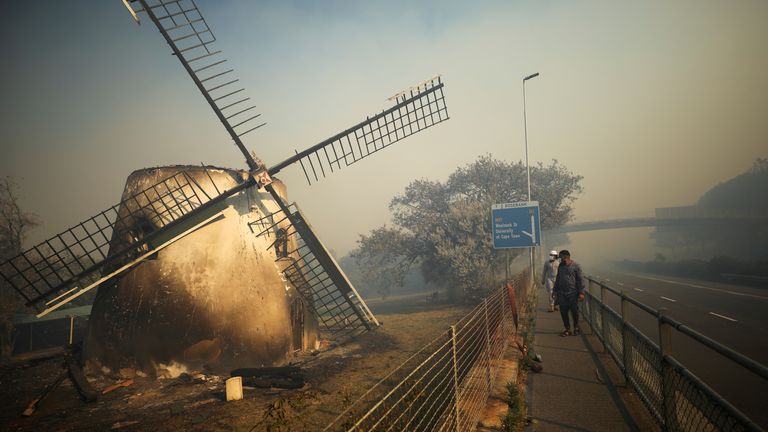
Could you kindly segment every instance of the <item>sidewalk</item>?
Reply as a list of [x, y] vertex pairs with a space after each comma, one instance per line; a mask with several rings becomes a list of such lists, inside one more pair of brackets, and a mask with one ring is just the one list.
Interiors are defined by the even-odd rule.
[[526, 431], [654, 431], [659, 429], [639, 399], [625, 383], [620, 371], [586, 322], [582, 318], [579, 323], [584, 334], [577, 336], [560, 337], [563, 327], [559, 311], [548, 313], [546, 296], [541, 286], [537, 286], [538, 291], [538, 303], [536, 313], [535, 340], [531, 352], [542, 356], [543, 372], [537, 373], [529, 372], [526, 396], [532, 422]]

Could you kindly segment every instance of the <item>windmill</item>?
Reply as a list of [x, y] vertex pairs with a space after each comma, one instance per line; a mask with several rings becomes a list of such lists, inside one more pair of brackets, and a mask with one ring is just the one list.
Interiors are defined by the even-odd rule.
[[441, 78], [434, 77], [390, 98], [395, 105], [270, 167], [246, 150], [242, 137], [264, 125], [240, 87], [220, 50], [214, 49], [215, 38], [194, 0], [122, 0], [137, 23], [145, 17], [154, 24], [245, 158], [248, 169], [243, 171], [214, 169], [210, 167], [167, 167], [140, 171], [130, 176], [121, 202], [0, 264], [0, 276], [42, 317], [95, 288], [119, 284], [129, 273], [134, 278], [155, 259], [225, 218], [225, 211], [232, 213], [233, 200], [240, 196], [251, 205], [239, 215], [246, 213], [247, 225], [258, 240], [248, 245], [263, 245], [266, 250], [255, 252], [259, 255], [269, 253], [281, 279], [296, 291], [323, 334], [341, 340], [376, 327], [379, 323], [318, 237], [297, 205], [286, 201], [284, 186], [274, 176], [289, 166], [299, 165], [309, 185], [398, 141], [448, 119]]

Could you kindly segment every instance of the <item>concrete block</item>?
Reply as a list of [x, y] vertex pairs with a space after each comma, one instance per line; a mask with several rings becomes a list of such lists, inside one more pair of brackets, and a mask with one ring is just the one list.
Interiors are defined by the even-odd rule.
[[238, 376], [237, 377], [233, 377], [226, 380], [226, 397], [227, 401], [238, 400], [243, 399], [242, 377]]

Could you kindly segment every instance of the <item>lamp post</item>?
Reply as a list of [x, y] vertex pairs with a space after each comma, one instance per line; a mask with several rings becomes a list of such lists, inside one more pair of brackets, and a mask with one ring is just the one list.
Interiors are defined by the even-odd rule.
[[526, 160], [527, 181], [528, 195], [528, 201], [532, 200], [531, 199], [530, 174], [528, 156], [528, 146], [527, 123], [526, 105], [525, 86], [526, 81], [539, 76], [538, 72], [527, 76], [523, 78], [523, 90], [524, 124], [525, 150]]
[[[531, 200], [531, 191], [530, 172], [528, 154], [528, 146], [527, 123], [526, 105], [525, 86], [526, 81], [539, 76], [539, 72], [536, 72], [523, 78], [522, 82], [523, 88], [523, 97], [524, 119], [525, 154], [526, 161], [527, 183], [527, 198], [530, 203]], [[530, 256], [531, 280], [533, 281], [535, 277], [534, 256], [534, 250], [535, 246], [532, 246], [530, 250]]]

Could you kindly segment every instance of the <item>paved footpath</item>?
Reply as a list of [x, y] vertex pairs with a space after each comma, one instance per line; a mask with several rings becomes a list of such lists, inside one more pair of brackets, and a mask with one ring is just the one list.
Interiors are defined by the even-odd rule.
[[620, 371], [586, 322], [581, 320], [582, 335], [561, 337], [563, 326], [559, 311], [547, 313], [546, 295], [540, 285], [539, 288], [534, 345], [531, 352], [541, 354], [543, 371], [539, 373], [528, 372], [527, 402], [532, 422], [525, 431], [655, 431], [660, 430], [635, 393], [626, 385]]

